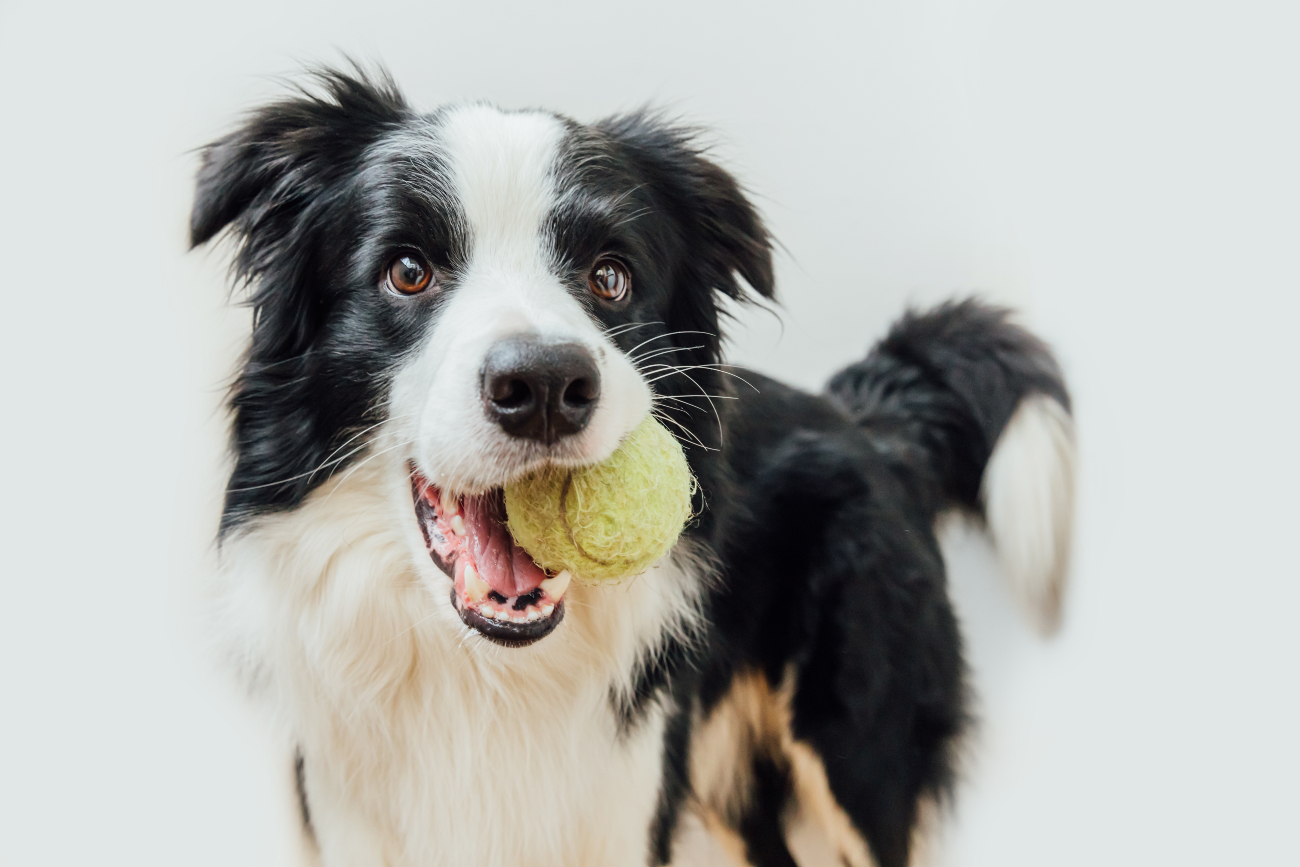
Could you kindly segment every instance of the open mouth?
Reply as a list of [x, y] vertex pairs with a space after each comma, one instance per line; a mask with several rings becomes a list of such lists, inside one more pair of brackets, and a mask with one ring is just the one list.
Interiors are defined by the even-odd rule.
[[451, 601], [464, 623], [498, 644], [515, 647], [528, 645], [548, 635], [564, 618], [563, 598], [571, 580], [568, 572], [549, 573], [541, 568], [515, 542], [506, 525], [503, 491], [499, 487], [483, 495], [452, 497], [433, 485], [411, 466], [411, 477], [416, 516], [430, 555], [436, 565], [453, 580]]

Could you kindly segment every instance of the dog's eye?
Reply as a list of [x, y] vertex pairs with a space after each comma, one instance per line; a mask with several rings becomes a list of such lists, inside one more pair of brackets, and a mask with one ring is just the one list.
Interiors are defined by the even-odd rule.
[[389, 267], [387, 275], [387, 283], [394, 292], [404, 295], [416, 294], [428, 288], [433, 281], [433, 269], [422, 257], [414, 253], [405, 253], [394, 260]]
[[596, 262], [589, 276], [589, 287], [594, 294], [607, 301], [621, 301], [629, 294], [631, 286], [631, 276], [626, 266], [616, 259], [602, 258]]

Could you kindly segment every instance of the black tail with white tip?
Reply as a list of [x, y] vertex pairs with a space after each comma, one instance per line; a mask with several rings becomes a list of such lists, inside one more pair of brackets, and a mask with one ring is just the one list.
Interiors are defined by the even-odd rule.
[[1069, 396], [1058, 366], [1046, 344], [1009, 320], [1007, 310], [967, 300], [905, 315], [863, 361], [845, 368], [828, 382], [827, 395], [850, 413], [858, 424], [930, 483], [936, 510], [954, 503], [983, 515], [1015, 592], [1040, 630], [1048, 634], [1057, 628], [1071, 535], [1074, 479], [1074, 438]]

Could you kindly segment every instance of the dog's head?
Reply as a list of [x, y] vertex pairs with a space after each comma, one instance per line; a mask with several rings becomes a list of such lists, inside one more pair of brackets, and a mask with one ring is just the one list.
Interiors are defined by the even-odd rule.
[[647, 412], [654, 411], [682, 439], [698, 475], [721, 434], [713, 408], [725, 377], [718, 369], [720, 296], [772, 295], [769, 236], [734, 180], [699, 151], [688, 132], [642, 112], [586, 126], [544, 111], [507, 112], [471, 103], [421, 115], [411, 110], [389, 80], [327, 71], [318, 76], [318, 91], [269, 105], [204, 152], [190, 229], [196, 246], [229, 227], [238, 245], [235, 272], [250, 285], [255, 324], [245, 364], [233, 390], [235, 464], [223, 511], [223, 535], [261, 514], [298, 507], [317, 486], [364, 461], [385, 460], [412, 481], [417, 525], [435, 562], [453, 579], [453, 601], [465, 622], [502, 642], [526, 643], [551, 631], [562, 615], [565, 575], [546, 575], [515, 545], [501, 523], [501, 485], [544, 464], [581, 465], [605, 459]]

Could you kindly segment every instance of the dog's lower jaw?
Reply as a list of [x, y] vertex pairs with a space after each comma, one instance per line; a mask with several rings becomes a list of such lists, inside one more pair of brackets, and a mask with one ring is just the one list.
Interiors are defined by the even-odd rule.
[[304, 756], [304, 787], [324, 864], [644, 865], [661, 785], [663, 710], [652, 701], [632, 728], [623, 730], [614, 697], [630, 698], [639, 660], [666, 635], [689, 628], [703, 584], [693, 572], [665, 561], [634, 581], [611, 588], [572, 586], [566, 595], [569, 606], [563, 627], [525, 651], [501, 649], [467, 629], [447, 599], [450, 582], [429, 559], [413, 521], [403, 466], [363, 465], [323, 486], [295, 510], [261, 517], [223, 543], [219, 609], [228, 650], [257, 681], [257, 692]]
[[[452, 582], [450, 602], [464, 623], [486, 639], [505, 647], [525, 647], [551, 634], [564, 619], [564, 596], [571, 582], [569, 573], [545, 573], [514, 541], [507, 527], [500, 487], [477, 497], [453, 496], [431, 484], [411, 463], [409, 467], [414, 515], [430, 559]], [[484, 574], [488, 568], [496, 569], [497, 575]]]

